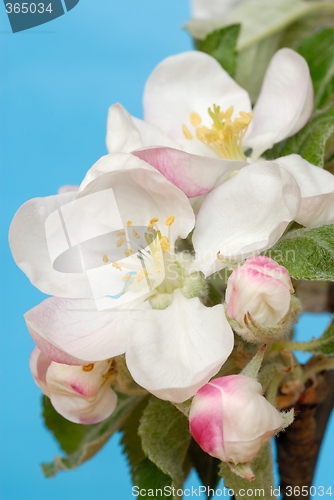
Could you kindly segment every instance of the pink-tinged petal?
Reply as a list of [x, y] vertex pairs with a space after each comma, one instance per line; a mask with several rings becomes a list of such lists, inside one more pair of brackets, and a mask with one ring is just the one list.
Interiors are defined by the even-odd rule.
[[74, 395], [69, 393], [51, 392], [50, 397], [52, 403], [57, 412], [67, 419], [75, 423], [89, 425], [97, 423], [109, 417], [115, 409], [117, 405], [117, 396], [110, 386], [106, 385], [102, 387], [94, 397], [90, 398], [86, 398]]
[[254, 109], [254, 116], [243, 145], [253, 149], [252, 156], [255, 159], [274, 144], [297, 133], [307, 122], [312, 112], [313, 106], [313, 89], [308, 66], [304, 58], [291, 49], [285, 48], [278, 51], [272, 59], [266, 73], [261, 92]]
[[181, 403], [190, 397], [218, 371], [233, 349], [234, 340], [232, 331], [225, 317], [223, 306], [219, 305], [211, 308], [205, 307], [198, 298], [186, 299], [180, 290], [175, 290], [172, 304], [164, 310], [147, 309], [143, 311], [136, 311], [133, 316], [137, 326], [130, 328], [126, 354], [127, 365], [133, 377], [137, 383], [159, 398]]
[[75, 200], [75, 192], [70, 192], [63, 194], [41, 198], [37, 198], [30, 200], [21, 206], [15, 215], [10, 228], [9, 235], [9, 241], [11, 249], [15, 262], [27, 276], [33, 284], [43, 292], [47, 294], [71, 297], [90, 297], [92, 294], [89, 282], [85, 273], [64, 273], [56, 271], [53, 266], [53, 262], [51, 258], [48, 243], [45, 224], [50, 214], [57, 213], [62, 206]]
[[[184, 193], [170, 182], [155, 169], [147, 163], [133, 155], [121, 154], [117, 155], [109, 155], [99, 160], [88, 173], [81, 186], [79, 198], [111, 188], [116, 201], [119, 213], [125, 228], [129, 219], [133, 226], [146, 227], [152, 218], [159, 218], [159, 231], [173, 240], [180, 236], [185, 238], [193, 228], [195, 223], [195, 217], [188, 199]], [[175, 221], [172, 226], [167, 227], [163, 222], [171, 215], [175, 215]]]
[[113, 105], [109, 108], [107, 123], [107, 135], [106, 137], [107, 149], [109, 153], [129, 153], [135, 149], [142, 147], [143, 145], [140, 133], [134, 123], [130, 115], [123, 107], [123, 106], [117, 103]]
[[86, 398], [90, 398], [94, 397], [103, 385], [108, 377], [108, 373], [111, 367], [112, 360], [110, 359], [87, 364], [82, 366], [70, 366], [53, 362], [47, 371], [46, 377], [46, 381], [49, 389], [54, 392], [63, 392], [72, 393]]
[[[211, 126], [212, 121], [208, 114], [208, 108], [215, 104], [220, 106], [223, 112], [233, 105], [237, 116], [241, 110], [247, 112], [251, 110], [250, 100], [247, 92], [237, 85], [234, 81], [215, 59], [204, 53], [196, 51], [192, 51], [169, 57], [160, 63], [155, 69], [147, 81], [144, 93], [144, 117], [146, 121], [158, 127], [165, 132], [168, 137], [185, 145], [185, 139], [182, 130], [182, 125], [190, 126], [190, 113], [195, 112], [201, 116], [204, 125]], [[197, 154], [205, 154], [204, 152], [192, 151], [192, 147], [197, 143], [202, 144], [197, 140], [189, 140], [189, 150]]]
[[293, 176], [283, 168], [273, 162], [259, 162], [248, 166], [240, 171], [228, 181], [217, 187], [207, 195], [199, 211], [193, 237], [193, 242], [196, 253], [196, 258], [200, 267], [206, 275], [210, 275], [218, 256], [227, 266], [229, 261], [241, 261], [250, 256], [269, 248], [280, 238], [287, 226], [295, 217], [298, 212], [300, 204], [300, 190]]
[[83, 365], [86, 361], [73, 356], [72, 356], [58, 348], [44, 338], [35, 331], [27, 321], [27, 327], [30, 334], [32, 338], [36, 344], [38, 349], [49, 359], [56, 362], [71, 365]]
[[218, 457], [223, 461], [226, 459], [224, 443], [224, 438], [222, 396], [220, 389], [210, 384], [205, 384], [197, 393], [192, 403], [189, 416], [190, 432], [195, 440], [205, 452], [213, 456]]
[[299, 223], [307, 227], [317, 227], [334, 223], [334, 175], [329, 172], [311, 164], [299, 156], [294, 154], [277, 159], [275, 162], [282, 166], [293, 175], [300, 188], [302, 197], [300, 209], [295, 219]]
[[233, 172], [242, 168], [247, 165], [247, 162], [219, 159], [214, 159], [191, 154], [176, 149], [155, 147], [136, 151], [133, 154], [145, 161], [155, 168], [171, 182], [185, 193], [189, 198], [201, 195], [211, 191], [216, 184], [223, 182], [229, 178]]
[[[46, 345], [50, 344], [58, 349], [45, 349], [47, 356], [59, 361], [59, 352], [63, 351], [81, 362], [69, 364], [82, 364], [89, 363], [93, 360], [103, 360], [107, 358], [116, 356], [125, 352], [126, 344], [126, 335], [123, 331], [123, 327], [128, 311], [116, 310], [109, 310], [97, 311], [95, 301], [85, 300], [70, 300], [54, 297], [45, 300], [25, 314], [25, 318], [28, 329], [33, 335], [36, 342], [38, 336], [49, 343], [39, 342], [40, 349], [44, 349]], [[72, 359], [71, 357], [66, 363]]]
[[37, 385], [40, 387], [44, 394], [49, 395], [49, 392], [47, 387], [46, 378], [46, 374], [49, 367], [51, 363], [51, 359], [47, 357], [44, 353], [40, 351], [38, 347], [35, 347], [31, 355], [29, 363], [32, 374]]
[[241, 266], [233, 272], [228, 281], [228, 285], [226, 293], [226, 301], [228, 305], [227, 311], [230, 318], [236, 320], [240, 325], [244, 325], [244, 318], [247, 313], [250, 313], [253, 319], [260, 325], [264, 327], [275, 327], [281, 319], [282, 320], [289, 310], [291, 296], [289, 287], [279, 279], [268, 276], [255, 268]]

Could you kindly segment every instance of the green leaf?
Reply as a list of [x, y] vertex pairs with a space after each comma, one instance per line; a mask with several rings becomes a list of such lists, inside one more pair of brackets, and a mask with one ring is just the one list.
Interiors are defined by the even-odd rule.
[[207, 36], [204, 40], [195, 40], [196, 49], [206, 53], [214, 57], [229, 74], [233, 77], [235, 73], [237, 56], [236, 49], [236, 45], [240, 30], [240, 24], [236, 24], [231, 26], [214, 31]]
[[295, 230], [287, 233], [269, 250], [262, 253], [273, 259], [281, 265], [287, 268], [292, 278], [298, 279], [317, 280], [329, 280], [334, 281], [334, 225], [329, 225], [316, 228], [308, 229], [304, 228]]
[[[152, 497], [150, 490], [155, 490], [160, 488], [163, 492], [165, 487], [171, 487], [172, 483], [172, 478], [165, 474], [153, 463], [145, 455], [142, 449], [141, 439], [138, 434], [138, 429], [142, 415], [148, 403], [148, 398], [145, 398], [135, 409], [126, 420], [120, 429], [123, 435], [121, 441], [123, 449], [127, 456], [131, 470], [133, 485], [138, 487], [141, 491], [140, 498], [148, 499]], [[167, 495], [160, 495], [159, 498], [167, 498]]]
[[189, 426], [187, 418], [170, 403], [156, 398], [152, 396], [149, 403], [142, 416], [139, 428], [139, 434], [142, 440], [142, 446], [145, 453], [152, 462], [167, 475], [171, 477], [175, 488], [181, 488], [185, 479], [184, 464], [191, 437], [189, 431]]
[[261, 499], [268, 499], [272, 498], [272, 489], [274, 486], [274, 482], [272, 470], [272, 460], [270, 442], [266, 442], [262, 447], [259, 453], [252, 463], [252, 469], [256, 478], [252, 483], [234, 474], [231, 470], [228, 464], [222, 463], [220, 467], [220, 476], [224, 478], [224, 483], [227, 488], [233, 489], [235, 500], [244, 499], [244, 492], [248, 490], [253, 493], [246, 495], [254, 500]]
[[[282, 343], [285, 349], [303, 351], [303, 352], [320, 353], [327, 355], [331, 355], [334, 354], [334, 319], [332, 319], [331, 323], [325, 331], [320, 337], [309, 342], [286, 342]], [[279, 347], [280, 343], [278, 341], [277, 346]]]
[[195, 441], [192, 438], [188, 451], [188, 455], [192, 464], [193, 464], [202, 483], [206, 488], [208, 492], [216, 489], [220, 480], [219, 473], [219, 460], [205, 453]]
[[323, 106], [333, 94], [334, 88], [334, 28], [326, 28], [303, 40], [298, 48], [298, 52], [305, 58], [309, 66], [314, 89], [315, 97], [314, 105], [315, 109]]
[[52, 477], [62, 470], [69, 470], [77, 467], [95, 455], [109, 439], [115, 431], [117, 431], [129, 414], [143, 398], [139, 396], [128, 396], [120, 394], [117, 407], [111, 416], [97, 424], [91, 425], [83, 425], [70, 422], [56, 412], [48, 398], [44, 397], [43, 402], [44, 408], [43, 413], [46, 424], [49, 430], [53, 433], [63, 450], [67, 453], [67, 457], [56, 457], [52, 463], [46, 463], [42, 464], [42, 469], [46, 477]]
[[297, 134], [286, 141], [275, 145], [275, 146], [263, 154], [267, 160], [273, 160], [281, 156], [285, 156], [294, 153], [299, 154], [305, 159], [316, 166], [323, 167], [324, 163], [325, 151], [326, 143], [328, 139], [334, 131], [334, 104], [322, 110], [317, 111], [313, 116], [310, 122]]

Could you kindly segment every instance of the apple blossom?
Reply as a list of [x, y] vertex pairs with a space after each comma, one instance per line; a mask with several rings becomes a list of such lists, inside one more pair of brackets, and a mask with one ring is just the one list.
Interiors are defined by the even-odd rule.
[[101, 158], [87, 174], [78, 191], [29, 201], [20, 208], [12, 223], [10, 231], [10, 244], [16, 262], [38, 288], [53, 296], [26, 313], [25, 317], [28, 328], [39, 349], [56, 363], [82, 365], [111, 358], [125, 353], [128, 369], [137, 383], [160, 398], [178, 402], [188, 399], [219, 370], [233, 349], [233, 333], [225, 317], [223, 304], [208, 308], [200, 301], [207, 294], [207, 286], [199, 268], [194, 269], [192, 255], [185, 253], [175, 254], [174, 245], [177, 238], [186, 238], [196, 220], [187, 196], [153, 168], [133, 155], [115, 154]]
[[285, 424], [282, 416], [262, 395], [262, 387], [255, 379], [241, 375], [231, 375], [225, 377], [214, 379], [200, 389], [196, 394], [192, 402], [189, 415], [190, 431], [194, 439], [206, 453], [223, 461], [236, 464], [250, 462], [257, 454], [262, 444], [275, 434]]
[[290, 329], [292, 321], [296, 320], [296, 315], [301, 311], [298, 303], [292, 302], [291, 294], [294, 292], [289, 273], [285, 268], [266, 256], [260, 256], [247, 259], [243, 265], [234, 270], [228, 279], [225, 299], [227, 304], [227, 313], [235, 330], [246, 340], [253, 342], [266, 342], [282, 336]]
[[[300, 55], [289, 49], [281, 49], [274, 56], [267, 71], [260, 96], [253, 111], [248, 93], [235, 82], [213, 57], [201, 52], [188, 52], [167, 58], [157, 66], [147, 81], [144, 93], [144, 122], [132, 117], [118, 104], [111, 106], [108, 118], [107, 145], [109, 152], [142, 150], [134, 153], [149, 162], [191, 198], [208, 192], [216, 185], [227, 179], [236, 171], [248, 165], [245, 151], [251, 148], [253, 161], [274, 144], [294, 134], [304, 126], [312, 112], [313, 102], [313, 90], [307, 63]], [[149, 151], [153, 145], [156, 151]]]
[[112, 375], [112, 360], [100, 361], [81, 366], [70, 366], [54, 362], [35, 346], [30, 359], [30, 367], [36, 383], [42, 390], [45, 395], [49, 397], [57, 412], [72, 422], [84, 424], [93, 424], [105, 419], [115, 410], [117, 403], [117, 396], [110, 386]]

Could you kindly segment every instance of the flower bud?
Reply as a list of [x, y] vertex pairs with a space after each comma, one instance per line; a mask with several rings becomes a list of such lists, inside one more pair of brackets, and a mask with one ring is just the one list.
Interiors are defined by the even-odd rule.
[[30, 360], [30, 368], [36, 382], [46, 396], [48, 396], [57, 412], [70, 421], [83, 424], [93, 424], [103, 420], [109, 416], [114, 410], [117, 404], [117, 396], [110, 386], [111, 360], [100, 361], [82, 366], [71, 366], [54, 362], [36, 347], [32, 353]]
[[241, 375], [231, 375], [225, 377], [214, 379], [200, 389], [195, 395], [191, 405], [189, 418], [190, 422], [190, 431], [194, 439], [206, 453], [223, 461], [236, 464], [250, 462], [257, 454], [262, 444], [275, 434], [280, 428], [284, 427], [284, 418], [262, 395], [262, 386], [255, 379]]
[[299, 301], [291, 303], [291, 295], [294, 291], [288, 270], [266, 256], [248, 258], [244, 264], [232, 272], [228, 280], [226, 293], [227, 313], [236, 332], [251, 342], [266, 342], [282, 336], [290, 329], [291, 325], [300, 311]]

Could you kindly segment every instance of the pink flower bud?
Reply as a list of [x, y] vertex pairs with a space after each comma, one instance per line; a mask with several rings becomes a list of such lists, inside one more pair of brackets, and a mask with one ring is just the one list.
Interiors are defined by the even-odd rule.
[[82, 366], [73, 366], [57, 363], [48, 358], [45, 354], [35, 347], [30, 359], [30, 368], [36, 383], [41, 389], [45, 395], [49, 397], [56, 411], [69, 420], [76, 423], [87, 424], [93, 424], [105, 419], [113, 412], [117, 404], [117, 396], [110, 386], [110, 368], [111, 360], [100, 361]]
[[277, 430], [284, 425], [282, 416], [262, 395], [262, 386], [255, 379], [241, 375], [233, 375], [211, 380], [196, 393], [191, 406], [189, 418], [190, 422], [190, 431], [193, 437], [205, 452], [225, 462], [231, 462], [235, 464], [250, 462], [257, 454], [262, 444], [275, 434]]
[[286, 316], [290, 308], [291, 295], [294, 291], [292, 285], [289, 273], [286, 268], [278, 264], [270, 258], [263, 256], [249, 258], [249, 259], [232, 273], [228, 280], [226, 294], [227, 312], [229, 317], [234, 320], [242, 327], [247, 326], [249, 316], [259, 327], [276, 327], [281, 320]]

